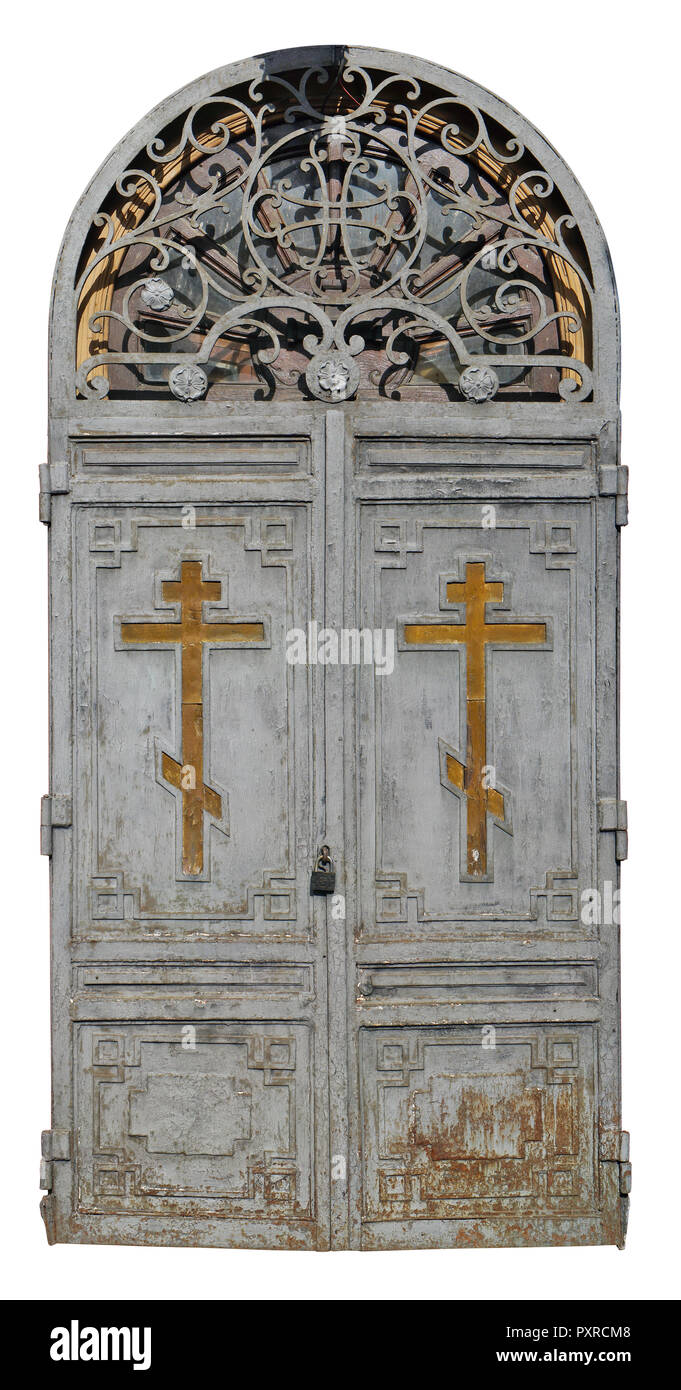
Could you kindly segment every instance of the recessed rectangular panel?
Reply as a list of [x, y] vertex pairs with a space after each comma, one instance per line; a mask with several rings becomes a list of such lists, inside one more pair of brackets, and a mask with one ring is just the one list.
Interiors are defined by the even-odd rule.
[[426, 1005], [444, 1003], [532, 1002], [546, 1000], [597, 1000], [597, 968], [595, 964], [553, 963], [542, 964], [493, 963], [390, 964], [364, 965], [358, 973], [358, 994], [364, 1006], [384, 1008], [392, 1004]]
[[174, 1024], [80, 1024], [76, 1029], [76, 1066], [78, 1129], [77, 1174], [80, 1210], [86, 1214], [168, 1214], [173, 1217], [218, 1215], [224, 1218], [312, 1221], [315, 1207], [312, 1177], [312, 1072], [310, 1031], [306, 1026], [262, 1023]]
[[593, 930], [581, 921], [581, 893], [594, 882], [592, 691], [594, 651], [592, 521], [591, 504], [432, 504], [362, 505], [360, 625], [395, 633], [395, 670], [382, 675], [371, 664], [360, 667], [361, 728], [371, 754], [362, 761], [359, 811], [363, 880], [362, 937], [436, 939], [452, 936], [526, 933], [583, 936]]
[[192, 475], [193, 479], [223, 474], [230, 476], [310, 472], [310, 441], [273, 437], [259, 437], [217, 441], [203, 439], [163, 442], [155, 440], [111, 440], [84, 444], [74, 451], [76, 471], [90, 477], [115, 477], [122, 474], [128, 478], [140, 476], [147, 482], [183, 473]]
[[377, 439], [358, 440], [357, 461], [359, 469], [385, 470], [389, 472], [446, 470], [448, 475], [479, 468], [489, 474], [490, 470], [502, 470], [503, 474], [514, 472], [527, 476], [537, 472], [586, 470], [591, 460], [591, 447], [584, 444], [543, 444], [539, 442], [495, 443], [488, 440], [420, 439]]
[[226, 1018], [269, 1018], [275, 1006], [280, 1018], [309, 1017], [316, 1004], [315, 971], [312, 964], [290, 964], [258, 962], [213, 963], [200, 965], [186, 963], [117, 965], [110, 962], [74, 968], [70, 1016], [80, 1020], [138, 1019], [188, 1020], [195, 1023]]
[[180, 507], [83, 508], [76, 511], [76, 818], [79, 935], [219, 934], [304, 936], [309, 932], [308, 863], [298, 861], [297, 845], [311, 842], [312, 763], [310, 671], [286, 664], [286, 632], [308, 621], [311, 587], [307, 508], [300, 506], [193, 507], [188, 517]]
[[596, 1201], [593, 1149], [595, 1038], [592, 1026], [516, 1024], [495, 1027], [377, 1028], [360, 1030], [362, 1128], [365, 1220], [394, 1222], [482, 1218], [526, 1218], [585, 1215]]

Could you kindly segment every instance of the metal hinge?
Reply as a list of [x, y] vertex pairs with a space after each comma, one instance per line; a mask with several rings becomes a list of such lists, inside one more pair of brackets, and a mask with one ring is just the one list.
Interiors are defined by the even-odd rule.
[[603, 798], [598, 801], [598, 827], [600, 831], [608, 831], [615, 832], [615, 856], [617, 861], [621, 862], [627, 858], [628, 848], [627, 821], [627, 802], [616, 798]]
[[615, 520], [618, 527], [626, 525], [628, 520], [628, 467], [619, 464], [619, 420], [609, 420], [600, 430], [597, 447], [598, 481], [599, 495], [604, 496], [614, 496], [616, 500], [615, 509]]
[[48, 856], [52, 855], [52, 831], [54, 827], [69, 827], [72, 823], [72, 803], [70, 797], [47, 795], [41, 798], [41, 853]]
[[598, 470], [599, 492], [600, 496], [615, 496], [616, 500], [615, 509], [615, 520], [618, 527], [626, 525], [628, 521], [628, 482], [629, 468], [624, 465], [608, 465], [601, 465]]
[[619, 1167], [619, 1190], [621, 1196], [628, 1196], [631, 1190], [632, 1180], [632, 1171], [630, 1159], [630, 1136], [627, 1131], [609, 1130], [603, 1130], [600, 1135], [599, 1158], [601, 1162], [616, 1162]]
[[51, 1191], [53, 1186], [53, 1164], [57, 1161], [69, 1161], [71, 1157], [71, 1140], [70, 1131], [63, 1129], [54, 1129], [42, 1132], [41, 1143], [40, 1188], [46, 1191]]
[[49, 525], [51, 518], [51, 499], [53, 494], [58, 493], [63, 494], [69, 492], [70, 488], [69, 467], [66, 461], [39, 465], [40, 490], [39, 499], [39, 517], [41, 522]]

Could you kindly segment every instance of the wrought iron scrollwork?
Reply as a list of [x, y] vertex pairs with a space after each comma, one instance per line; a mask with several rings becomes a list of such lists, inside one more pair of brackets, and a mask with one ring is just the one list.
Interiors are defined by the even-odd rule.
[[266, 73], [247, 85], [197, 102], [177, 127], [154, 137], [136, 163], [120, 176], [93, 223], [75, 286], [79, 313], [76, 388], [82, 398], [167, 392], [187, 403], [236, 391], [258, 397], [297, 394], [341, 401], [357, 394], [415, 392], [482, 402], [500, 396], [586, 399], [592, 390], [590, 268], [579, 229], [561, 193], [518, 138], [459, 95], [425, 88], [406, 71], [382, 75], [358, 66], [341, 69], [311, 68], [298, 74]]

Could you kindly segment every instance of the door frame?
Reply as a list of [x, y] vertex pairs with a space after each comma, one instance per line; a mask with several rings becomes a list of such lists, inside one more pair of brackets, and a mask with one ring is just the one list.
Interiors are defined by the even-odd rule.
[[[590, 460], [579, 479], [566, 475], [571, 497], [588, 496], [595, 502], [597, 538], [597, 619], [599, 639], [595, 700], [597, 762], [594, 799], [602, 808], [599, 878], [618, 884], [623, 815], [619, 786], [617, 663], [618, 659], [619, 529], [626, 518], [626, 472], [620, 464], [618, 303], [608, 248], [589, 200], [562, 159], [528, 121], [501, 100], [467, 80], [420, 59], [370, 48], [324, 46], [289, 50], [225, 66], [191, 83], [156, 107], [123, 138], [84, 191], [69, 222], [57, 263], [52, 296], [48, 462], [41, 469], [41, 517], [48, 525], [50, 608], [50, 784], [43, 812], [43, 844], [51, 857], [52, 1121], [44, 1145], [46, 1197], [42, 1206], [50, 1239], [88, 1239], [71, 1221], [73, 1098], [73, 1062], [65, 1003], [71, 994], [71, 924], [73, 758], [73, 618], [70, 588], [73, 506], [86, 505], [105, 495], [133, 503], [140, 500], [138, 483], [121, 469], [99, 479], [86, 463], [88, 447], [167, 444], [169, 449], [195, 440], [216, 447], [240, 435], [256, 440], [308, 435], [323, 453], [346, 464], [328, 476], [328, 486], [339, 516], [354, 484], [353, 437], [439, 440], [485, 449], [493, 460], [509, 440], [556, 447], [582, 445]], [[196, 102], [270, 71], [285, 73], [301, 66], [338, 64], [343, 59], [355, 66], [403, 73], [474, 102], [520, 139], [565, 196], [582, 234], [593, 273], [593, 397], [591, 401], [502, 401], [411, 404], [406, 401], [347, 402], [331, 408], [318, 401], [218, 402], [207, 400], [191, 405], [172, 399], [85, 400], [76, 398], [74, 348], [77, 338], [77, 307], [74, 289], [81, 255], [94, 216], [138, 151]], [[360, 1138], [356, 1115], [348, 1105], [356, 1070], [345, 1027], [357, 1003], [350, 951], [352, 928], [352, 798], [343, 779], [342, 754], [351, 746], [353, 673], [326, 667], [328, 698], [323, 727], [328, 775], [325, 834], [338, 854], [338, 892], [348, 894], [346, 922], [329, 921], [328, 962], [347, 1010], [330, 1000], [329, 1024], [333, 1055], [328, 1075], [331, 1112], [327, 1157], [347, 1155], [347, 1176], [330, 1183], [330, 1225], [319, 1240], [335, 1246], [359, 1245], [357, 1174]], [[625, 1164], [620, 1132], [619, 1037], [616, 1015], [602, 1056], [606, 1074], [599, 1163], [611, 1210], [618, 1209]], [[323, 622], [343, 627], [343, 596], [354, 581], [343, 528], [334, 519], [318, 543], [325, 556]], [[616, 928], [607, 936], [602, 963], [603, 991], [615, 1001], [619, 971], [619, 933]], [[190, 494], [199, 501], [214, 497], [214, 485], [194, 477]], [[620, 1243], [623, 1222], [609, 1236]]]

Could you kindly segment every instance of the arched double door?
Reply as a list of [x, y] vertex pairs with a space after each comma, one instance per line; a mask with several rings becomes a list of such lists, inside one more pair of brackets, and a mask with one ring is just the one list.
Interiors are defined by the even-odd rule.
[[[619, 1108], [618, 867], [626, 837], [617, 766], [618, 529], [625, 518], [626, 488], [618, 453], [616, 297], [605, 242], [586, 198], [554, 151], [515, 111], [458, 76], [397, 54], [342, 48], [283, 52], [216, 71], [160, 106], [121, 143], [88, 188], [67, 230], [54, 287], [50, 459], [41, 477], [51, 568], [52, 775], [43, 810], [44, 849], [52, 855], [53, 1120], [44, 1138], [44, 1215], [50, 1240], [317, 1248], [622, 1243], [628, 1171]], [[333, 892], [310, 893], [310, 875], [325, 843], [335, 865]]]

